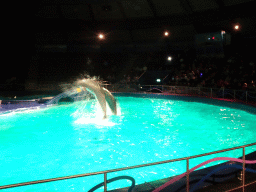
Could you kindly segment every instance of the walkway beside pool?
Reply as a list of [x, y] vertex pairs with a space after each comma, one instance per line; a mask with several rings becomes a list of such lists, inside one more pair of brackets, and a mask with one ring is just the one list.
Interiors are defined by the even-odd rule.
[[[226, 191], [233, 192], [241, 192], [243, 191], [242, 188], [235, 190], [230, 190], [241, 186], [242, 186], [242, 181], [240, 180], [236, 177], [237, 178], [230, 179], [222, 183], [217, 184], [208, 186], [209, 187], [202, 188], [198, 190], [195, 191], [198, 192], [222, 192]], [[135, 186], [135, 188], [131, 191], [134, 192], [151, 192], [155, 189], [159, 187], [171, 179], [172, 178], [161, 179], [163, 180], [154, 181], [149, 183], [145, 183], [140, 185]], [[250, 173], [246, 173], [246, 178], [245, 182], [248, 183], [250, 183], [255, 182], [255, 183], [245, 187], [245, 188], [244, 192], [255, 192], [256, 190], [256, 174]], [[127, 192], [128, 190], [128, 188], [123, 188], [121, 189], [111, 190], [108, 192]], [[165, 188], [167, 189], [162, 191], [165, 192], [177, 192], [186, 191], [186, 188], [183, 188], [183, 190], [175, 191], [177, 190], [173, 191], [170, 187], [169, 189]]]

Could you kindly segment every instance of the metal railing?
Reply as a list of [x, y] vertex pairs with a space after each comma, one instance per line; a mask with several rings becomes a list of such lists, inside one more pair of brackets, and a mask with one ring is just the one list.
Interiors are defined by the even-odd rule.
[[[134, 83], [114, 84], [107, 84], [107, 82], [103, 82], [103, 86], [109, 90], [111, 91], [118, 92], [134, 92], [149, 91], [155, 89], [153, 88], [157, 88], [163, 92], [165, 92], [173, 94], [180, 94], [193, 95], [197, 96], [213, 98], [232, 99], [242, 101], [246, 103], [256, 102], [256, 89], [255, 91], [251, 90], [236, 90], [224, 88], [219, 88], [197, 87], [181, 86], [159, 85], [138, 85]], [[58, 85], [58, 84], [50, 82], [49, 82], [45, 84], [39, 84], [34, 91], [49, 91], [58, 90], [60, 89]], [[1, 84], [0, 87], [5, 87], [9, 85], [4, 84], [6, 85]]]
[[158, 85], [147, 85], [125, 84], [105, 84], [104, 87], [111, 91], [118, 92], [126, 92], [124, 91], [131, 92], [152, 91], [157, 89], [162, 92], [166, 93], [175, 94], [182, 94], [196, 96], [206, 97], [213, 98], [226, 99], [230, 99], [240, 101], [247, 103], [252, 103], [256, 102], [256, 91], [240, 90], [236, 90], [224, 88], [218, 88], [196, 87], [180, 86]]
[[245, 148], [248, 147], [256, 145], [256, 143], [252, 143], [250, 144], [244, 145], [242, 146], [225, 149], [198, 155], [175, 159], [156, 162], [152, 163], [144, 164], [133, 166], [115, 169], [108, 170], [104, 171], [89, 173], [75, 175], [69, 176], [60, 177], [33, 181], [20, 183], [1, 186], [0, 185], [0, 189], [4, 189], [17, 187], [36, 184], [64, 180], [77, 178], [89, 176], [98, 175], [104, 174], [104, 192], [108, 191], [107, 190], [107, 174], [120, 171], [133, 169], [150, 166], [164, 164], [180, 161], [186, 160], [186, 166], [187, 173], [186, 175], [187, 179], [186, 186], [187, 192], [189, 192], [189, 174], [190, 176], [189, 167], [189, 161], [190, 159], [194, 159], [200, 157], [206, 156], [219, 153], [230, 151], [243, 148], [243, 170], [242, 181], [242, 185], [230, 190], [238, 189], [242, 188], [244, 192], [245, 187], [254, 183], [256, 183], [256, 181], [250, 182], [252, 183], [245, 184]]

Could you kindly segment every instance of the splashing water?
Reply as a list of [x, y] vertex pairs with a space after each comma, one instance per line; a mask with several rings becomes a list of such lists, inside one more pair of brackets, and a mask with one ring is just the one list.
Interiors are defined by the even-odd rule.
[[[106, 126], [114, 126], [115, 124], [109, 118], [103, 119], [104, 115], [104, 114], [98, 102], [94, 100], [94, 102], [92, 101], [88, 98], [88, 99], [83, 101], [80, 105], [77, 105], [77, 109], [72, 115], [76, 120], [73, 122], [76, 124], [92, 124]], [[107, 103], [107, 115], [109, 116], [112, 114], [109, 106]], [[121, 111], [120, 107], [117, 107], [117, 115], [121, 116]]]
[[[77, 118], [76, 123], [83, 124], [93, 123], [96, 124], [106, 124], [106, 121], [102, 121], [102, 119], [106, 119], [106, 117], [112, 115], [110, 114], [114, 114], [121, 113], [117, 111], [115, 98], [113, 96], [108, 90], [102, 87], [102, 81], [97, 77], [90, 77], [89, 75], [85, 75], [86, 78], [78, 79], [72, 83], [68, 84], [62, 84], [62, 88], [64, 92], [54, 97], [54, 98], [47, 102], [48, 105], [57, 104], [61, 99], [69, 97], [76, 101], [86, 101], [78, 105], [77, 111], [73, 113], [73, 117]], [[95, 111], [95, 115], [85, 113], [84, 111], [87, 103], [93, 95], [97, 101], [97, 105], [93, 106], [98, 110]]]

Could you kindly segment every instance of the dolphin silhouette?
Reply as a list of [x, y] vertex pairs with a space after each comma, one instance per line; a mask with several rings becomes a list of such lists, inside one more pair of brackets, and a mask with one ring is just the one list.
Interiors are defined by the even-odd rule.
[[112, 94], [106, 89], [100, 86], [98, 82], [91, 79], [84, 79], [76, 82], [77, 85], [83, 88], [84, 88], [95, 96], [100, 105], [102, 110], [103, 110], [104, 117], [102, 118], [107, 118], [106, 109], [106, 104], [107, 102], [113, 114], [116, 115], [117, 113], [116, 105], [116, 101]]

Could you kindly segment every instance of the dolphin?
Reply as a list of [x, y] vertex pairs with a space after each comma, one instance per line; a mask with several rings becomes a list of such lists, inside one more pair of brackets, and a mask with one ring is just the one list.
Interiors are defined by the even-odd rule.
[[76, 82], [76, 85], [86, 89], [88, 91], [94, 95], [100, 105], [103, 112], [104, 116], [103, 118], [107, 118], [106, 109], [106, 104], [107, 102], [111, 110], [114, 115], [117, 115], [117, 112], [116, 101], [112, 94], [106, 89], [100, 86], [98, 82], [91, 79], [84, 79]]

